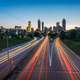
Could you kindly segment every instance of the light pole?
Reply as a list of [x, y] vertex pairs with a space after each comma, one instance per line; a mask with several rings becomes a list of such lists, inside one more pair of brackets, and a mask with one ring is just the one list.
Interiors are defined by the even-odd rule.
[[[6, 38], [7, 46], [7, 50], [9, 46], [8, 36], [8, 32], [7, 30]], [[8, 58], [8, 62], [9, 60], [9, 49], [7, 52]]]

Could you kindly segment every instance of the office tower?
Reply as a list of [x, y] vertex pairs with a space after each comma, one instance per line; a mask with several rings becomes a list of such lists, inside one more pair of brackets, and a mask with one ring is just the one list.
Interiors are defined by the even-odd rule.
[[28, 21], [27, 31], [30, 32], [31, 32], [31, 21]]
[[55, 32], [56, 34], [57, 30], [56, 26], [53, 26], [53, 32]]
[[61, 27], [59, 22], [57, 22], [56, 25], [56, 30], [59, 35], [62, 31], [64, 31], [62, 25]]
[[65, 32], [66, 28], [66, 19], [63, 19], [62, 22], [62, 26]]
[[59, 27], [60, 25], [60, 23], [58, 21], [56, 24], [56, 27]]
[[41, 22], [39, 18], [38, 23], [38, 28], [40, 32], [41, 30]]
[[50, 26], [49, 31], [52, 31], [52, 26]]
[[44, 31], [44, 22], [42, 22], [42, 31]]

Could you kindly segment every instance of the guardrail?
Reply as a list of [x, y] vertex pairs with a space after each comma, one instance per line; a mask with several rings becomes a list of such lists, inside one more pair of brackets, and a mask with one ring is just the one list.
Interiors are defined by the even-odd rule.
[[31, 41], [27, 43], [24, 43], [24, 45], [21, 45], [10, 50], [8, 50], [4, 52], [0, 53], [0, 64], [8, 60], [10, 60], [8, 59], [14, 57], [20, 53], [20, 50], [22, 52], [23, 51], [34, 43], [37, 39], [36, 38]]

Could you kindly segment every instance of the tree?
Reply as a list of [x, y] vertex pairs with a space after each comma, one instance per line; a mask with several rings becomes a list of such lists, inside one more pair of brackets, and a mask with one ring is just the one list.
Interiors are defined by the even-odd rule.
[[69, 35], [70, 39], [75, 39], [77, 34], [77, 31], [73, 29], [69, 31]]
[[65, 32], [63, 30], [60, 34], [60, 38], [63, 39], [65, 39], [66, 35], [65, 37]]

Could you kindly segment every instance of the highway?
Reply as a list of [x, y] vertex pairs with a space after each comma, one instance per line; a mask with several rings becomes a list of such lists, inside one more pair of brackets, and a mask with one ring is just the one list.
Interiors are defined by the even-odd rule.
[[[4, 79], [4, 77], [10, 73], [16, 66], [17, 65], [21, 62], [19, 61], [21, 61], [26, 57], [24, 56], [28, 56], [30, 51], [36, 47], [34, 46], [37, 46], [40, 42], [41, 41], [44, 39], [42, 38], [38, 40], [36, 39], [35, 39], [27, 43], [21, 44], [17, 46], [10, 49], [7, 49], [1, 52], [0, 55], [0, 80]], [[2, 77], [2, 75], [3, 75], [3, 76]]]
[[49, 43], [49, 41], [47, 37], [45, 39], [39, 48], [36, 52], [35, 54], [26, 65], [22, 72], [19, 75], [17, 79], [18, 80], [80, 80], [80, 59], [77, 55], [73, 53], [65, 46], [64, 45], [60, 40], [58, 37], [54, 42], [55, 43]]
[[16, 77], [12, 77], [14, 76], [12, 74], [11, 77], [7, 77], [9, 78], [5, 80], [80, 80], [80, 57], [77, 55], [71, 50], [58, 38], [55, 39], [54, 42], [50, 42], [48, 38], [48, 36], [46, 36], [42, 41], [34, 52], [30, 52], [33, 53], [34, 53], [32, 57], [31, 56], [27, 62], [25, 62], [25, 67], [20, 71]]

